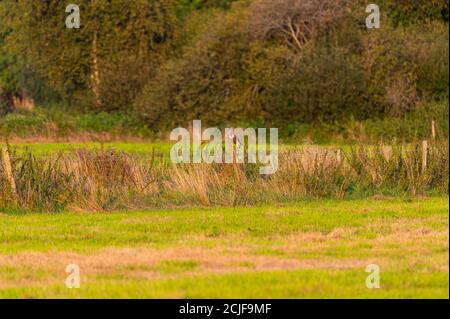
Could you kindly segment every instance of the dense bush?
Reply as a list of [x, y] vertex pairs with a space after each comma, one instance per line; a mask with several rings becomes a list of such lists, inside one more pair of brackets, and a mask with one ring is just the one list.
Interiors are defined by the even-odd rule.
[[[284, 0], [276, 1], [257, 0], [247, 5], [236, 6], [230, 11], [217, 13], [200, 27], [201, 31], [176, 59], [169, 60], [161, 68], [156, 78], [149, 83], [135, 103], [141, 117], [154, 128], [184, 124], [196, 117], [210, 123], [219, 124], [242, 122], [254, 123], [260, 121], [283, 128], [289, 124], [325, 121], [331, 123], [350, 118], [358, 120], [387, 116], [402, 117], [415, 108], [418, 102], [427, 98], [448, 98], [448, 35], [447, 26], [439, 22], [424, 26], [396, 27], [387, 20], [383, 25], [383, 31], [360, 29], [362, 14], [353, 10], [345, 11], [345, 2]], [[308, 32], [301, 31], [306, 25]], [[289, 30], [298, 30], [292, 34]]]
[[59, 1], [38, 1], [22, 0], [17, 2], [13, 1], [4, 1], [0, 7], [1, 16], [7, 17], [6, 22], [13, 31], [7, 39], [10, 46], [14, 47], [33, 67], [42, 76], [48, 79], [52, 86], [68, 98], [88, 106], [94, 106], [98, 109], [109, 110], [126, 109], [148, 79], [159, 62], [173, 35], [175, 27], [174, 12], [171, 0], [103, 1], [80, 1], [81, 29], [66, 29], [64, 22], [68, 14], [65, 11], [67, 3]]
[[194, 10], [199, 10], [213, 8], [229, 8], [231, 4], [238, 0], [177, 0], [176, 3], [177, 16], [184, 17], [190, 13]]
[[[30, 94], [36, 101], [56, 100], [61, 96], [80, 109], [91, 107], [97, 112], [127, 112], [133, 109], [139, 123], [156, 131], [186, 124], [193, 119], [200, 119], [211, 125], [239, 124], [260, 125], [276, 125], [291, 134], [294, 128], [326, 123], [341, 128], [341, 123], [393, 117], [402, 118], [430, 100], [448, 101], [448, 0], [384, 0], [379, 3], [382, 14], [382, 30], [364, 28], [366, 2], [361, 0], [197, 0], [81, 1], [82, 25], [80, 30], [67, 30], [64, 26], [65, 4], [58, 1], [37, 2], [28, 0], [0, 2], [0, 53], [0, 112], [7, 110], [10, 95]], [[47, 82], [57, 93], [44, 89]]]
[[369, 105], [365, 105], [367, 100], [366, 87], [363, 70], [351, 57], [341, 52], [318, 47], [295, 63], [290, 70], [281, 75], [276, 86], [265, 94], [265, 101], [267, 113], [267, 120], [273, 119], [279, 126], [284, 123], [295, 122], [306, 123], [321, 120], [332, 122], [353, 115], [359, 119], [368, 118], [373, 111]]
[[154, 79], [150, 81], [137, 101], [136, 105], [140, 116], [152, 126], [184, 124], [193, 119], [201, 118], [207, 122], [216, 124], [235, 119], [240, 116], [242, 109], [235, 101], [235, 97], [239, 95], [243, 80], [243, 56], [248, 51], [247, 38], [242, 31], [242, 13], [215, 16], [208, 23], [209, 28], [208, 32], [200, 34], [193, 45], [189, 46], [181, 56], [164, 64]]
[[369, 98], [368, 102], [377, 106], [379, 110], [379, 114], [385, 114], [397, 117], [402, 116], [415, 107], [417, 100], [417, 94], [416, 85], [417, 81], [416, 66], [413, 55], [405, 44], [404, 38], [407, 31], [403, 29], [394, 29], [391, 25], [385, 25], [387, 32], [367, 32], [362, 38], [364, 49], [362, 53], [362, 65], [365, 70], [365, 75], [369, 90], [368, 94]]
[[5, 37], [11, 32], [2, 22], [2, 16], [0, 16], [0, 116], [4, 115], [10, 111], [11, 111], [11, 96], [18, 92], [19, 87], [18, 82], [18, 76], [20, 64], [17, 60], [16, 56], [8, 52], [5, 48]]
[[409, 25], [426, 22], [435, 21], [448, 21], [449, 17], [448, 13], [449, 7], [449, 0], [383, 0], [380, 3], [381, 7], [386, 11], [389, 18], [396, 25]]
[[410, 28], [405, 33], [405, 43], [406, 51], [410, 51], [413, 56], [413, 60], [416, 66], [417, 78], [417, 88], [421, 94], [427, 97], [431, 97], [436, 100], [448, 99], [449, 93], [449, 40], [448, 25], [439, 23], [434, 23], [429, 25]]
[[[233, 10], [227, 13], [218, 13], [206, 22], [205, 32], [196, 37], [193, 44], [188, 46], [180, 57], [165, 64], [154, 80], [149, 83], [136, 103], [140, 116], [154, 126], [176, 125], [185, 123], [194, 118], [200, 118], [209, 123], [220, 124], [245, 120], [252, 118], [264, 118], [267, 122], [271, 116], [277, 117], [280, 113], [273, 108], [283, 108], [280, 103], [288, 104], [292, 101], [280, 100], [270, 106], [274, 101], [259, 97], [262, 93], [275, 94], [290, 94], [291, 97], [296, 98], [297, 91], [285, 92], [292, 89], [286, 81], [293, 81], [287, 76], [296, 76], [295, 71], [298, 66], [298, 57], [288, 48], [295, 47], [295, 39], [282, 37], [271, 42], [270, 30], [261, 35], [264, 39], [255, 31], [258, 23], [265, 25], [265, 19], [273, 19], [262, 12], [256, 6], [247, 11], [245, 6], [236, 6]], [[306, 120], [320, 116], [323, 112], [330, 114], [329, 110], [318, 110], [325, 105], [320, 105], [317, 112], [307, 116], [305, 114], [311, 110], [314, 100], [310, 100], [308, 106], [304, 108], [303, 116], [293, 117], [287, 114], [293, 108], [286, 105], [283, 115], [291, 119]], [[310, 23], [307, 16], [302, 16], [296, 24]], [[304, 36], [310, 39], [320, 35], [316, 32]], [[320, 24], [321, 15], [310, 20]], [[277, 19], [290, 19], [290, 17], [278, 16]], [[310, 1], [307, 6], [314, 6], [314, 2]], [[266, 1], [260, 4], [265, 6], [270, 4]], [[337, 17], [334, 25], [338, 23], [341, 17]], [[283, 48], [282, 43], [288, 43], [288, 47]], [[307, 74], [299, 73], [306, 78]], [[324, 10], [331, 10], [327, 6]]]

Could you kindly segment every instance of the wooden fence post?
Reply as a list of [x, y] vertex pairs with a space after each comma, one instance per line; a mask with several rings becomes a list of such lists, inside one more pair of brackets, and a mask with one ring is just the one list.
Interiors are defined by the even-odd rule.
[[338, 149], [336, 154], [337, 156], [337, 161], [339, 165], [342, 163], [342, 154], [341, 149]]
[[433, 142], [436, 138], [436, 124], [435, 120], [432, 120], [431, 126], [432, 132], [432, 134]]
[[2, 155], [3, 169], [5, 173], [5, 176], [10, 185], [11, 191], [12, 191], [14, 196], [18, 195], [17, 194], [17, 190], [16, 185], [13, 174], [10, 156], [9, 152], [7, 147], [3, 147], [2, 150]]
[[427, 168], [428, 160], [428, 141], [426, 140], [424, 140], [422, 144], [422, 172], [425, 172]]

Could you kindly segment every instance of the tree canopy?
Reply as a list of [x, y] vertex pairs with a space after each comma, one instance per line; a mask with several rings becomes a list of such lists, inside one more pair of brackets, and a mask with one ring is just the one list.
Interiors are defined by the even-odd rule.
[[361, 119], [377, 116], [402, 116], [415, 107], [419, 99], [448, 99], [448, 0], [380, 0], [382, 30], [370, 30], [365, 27], [366, 3], [361, 0], [79, 0], [81, 24], [79, 29], [66, 28], [66, 3], [59, 1], [3, 0], [0, 5], [0, 102], [7, 105], [9, 97], [24, 94], [36, 95], [37, 87], [50, 90], [74, 107], [99, 111], [118, 111], [132, 114], [155, 129], [182, 123], [197, 117], [219, 125], [231, 122], [277, 124], [322, 121], [332, 122], [351, 117]]

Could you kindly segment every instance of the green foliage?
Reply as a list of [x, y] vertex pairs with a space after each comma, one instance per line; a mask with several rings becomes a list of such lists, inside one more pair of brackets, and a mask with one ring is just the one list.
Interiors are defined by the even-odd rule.
[[448, 101], [444, 101], [437, 103], [435, 102], [418, 106], [414, 111], [408, 113], [401, 120], [393, 117], [386, 117], [379, 119], [370, 119], [358, 124], [351, 124], [347, 123], [343, 124], [347, 133], [346, 138], [354, 137], [354, 139], [367, 139], [370, 141], [383, 140], [388, 141], [395, 139], [402, 141], [410, 141], [416, 139], [418, 140], [431, 138], [431, 122], [435, 120], [437, 128], [437, 138], [442, 140], [447, 138], [449, 131], [449, 112]]
[[362, 53], [362, 67], [364, 67], [366, 80], [368, 84], [368, 91], [369, 103], [375, 104], [379, 109], [379, 114], [385, 114], [389, 116], [400, 117], [404, 115], [413, 108], [418, 99], [417, 86], [416, 88], [417, 76], [416, 70], [417, 66], [414, 62], [413, 55], [408, 48], [405, 39], [406, 33], [409, 31], [402, 28], [396, 29], [390, 25], [385, 24], [386, 32], [367, 32], [362, 38], [364, 49]]
[[434, 23], [426, 26], [418, 26], [414, 28], [410, 28], [405, 35], [405, 39], [407, 51], [410, 51], [413, 56], [413, 60], [416, 66], [417, 78], [417, 88], [421, 94], [426, 97], [430, 97], [435, 100], [446, 100], [449, 96], [449, 41], [448, 24]]
[[37, 135], [41, 137], [65, 137], [72, 136], [76, 137], [85, 134], [104, 134], [111, 137], [118, 135], [130, 135], [138, 137], [148, 137], [153, 135], [145, 124], [136, 122], [136, 119], [124, 113], [114, 112], [75, 112], [71, 107], [59, 105], [44, 108], [38, 107], [32, 111], [22, 110], [8, 114], [0, 119], [0, 135], [7, 136], [23, 137], [25, 138]]
[[20, 53], [11, 49], [6, 40], [12, 35], [12, 29], [5, 23], [7, 15], [4, 9], [6, 5], [3, 1], [0, 5], [0, 116], [4, 115], [12, 110], [12, 98], [15, 97], [25, 98], [32, 97], [35, 102], [42, 103], [47, 103], [51, 101], [60, 101], [59, 96], [46, 84], [45, 80], [36, 73], [26, 62]]
[[[186, 48], [181, 57], [169, 61], [161, 67], [154, 80], [150, 81], [137, 101], [136, 105], [139, 115], [153, 127], [186, 123], [190, 120], [200, 117], [207, 122], [213, 124], [218, 124], [241, 117], [241, 107], [234, 102], [241, 88], [243, 56], [248, 50], [246, 36], [241, 32], [242, 14], [238, 13], [228, 15], [218, 14], [206, 23], [210, 32], [200, 34], [192, 45]], [[220, 24], [216, 23], [220, 20]]]
[[430, 99], [446, 99], [448, 95], [448, 26], [439, 22], [427, 26], [397, 27], [387, 21], [383, 25], [384, 31], [360, 29], [358, 22], [364, 17], [353, 8], [345, 14], [327, 22], [334, 27], [326, 30], [319, 28], [311, 31], [299, 51], [290, 38], [272, 36], [260, 37], [254, 26], [270, 24], [270, 19], [282, 19], [261, 13], [258, 17], [254, 12], [259, 12], [265, 8], [258, 9], [258, 2], [250, 10], [244, 3], [224, 12], [217, 12], [199, 26], [197, 21], [196, 30], [202, 30], [187, 43], [181, 55], [167, 61], [163, 64], [154, 80], [150, 81], [136, 102], [136, 109], [141, 119], [149, 122], [153, 129], [166, 128], [184, 124], [194, 118], [200, 118], [208, 123], [222, 125], [226, 123], [257, 122], [262, 118], [266, 125], [276, 125], [281, 128], [294, 127], [298, 124], [325, 122], [329, 124], [343, 122], [347, 119], [365, 120], [380, 117], [403, 117], [417, 107], [419, 101]]
[[318, 47], [310, 54], [305, 55], [288, 70], [280, 76], [274, 88], [265, 92], [265, 101], [267, 113], [267, 119], [272, 121], [279, 125], [289, 122], [297, 122], [302, 123], [322, 121], [333, 122], [352, 115], [359, 119], [370, 117], [373, 111], [370, 107], [360, 108], [354, 107], [364, 105], [366, 100], [366, 88], [363, 71], [360, 66], [347, 55], [340, 52]]
[[45, 117], [40, 114], [33, 113], [28, 111], [21, 111], [8, 114], [0, 119], [0, 131], [3, 135], [7, 136], [13, 133], [18, 135], [25, 134], [35, 133], [44, 129]]
[[177, 0], [176, 2], [177, 16], [183, 17], [191, 13], [192, 11], [213, 8], [221, 8], [225, 9], [230, 7], [231, 3], [238, 0]]
[[4, 39], [7, 35], [7, 33], [2, 33], [0, 30], [0, 87], [3, 92], [7, 92], [16, 93], [19, 87], [19, 80], [18, 76], [20, 71], [19, 71], [21, 64], [18, 60], [18, 57], [8, 53], [4, 46]]
[[174, 31], [172, 3], [166, 0], [110, 1], [103, 0], [93, 1], [83, 1], [79, 3], [81, 15], [81, 29], [67, 29], [64, 22], [68, 14], [65, 11], [66, 3], [59, 1], [38, 1], [22, 0], [18, 2], [6, 1], [2, 8], [2, 16], [6, 15], [13, 32], [9, 38], [9, 45], [24, 55], [41, 76], [47, 78], [52, 86], [67, 97], [76, 98], [87, 105], [94, 104], [104, 110], [126, 109], [158, 63]]
[[436, 134], [438, 140], [444, 140], [448, 137], [449, 129], [449, 113], [448, 100], [421, 104], [401, 118], [389, 116], [371, 118], [361, 121], [359, 121], [352, 117], [333, 123], [322, 121], [318, 123], [289, 124], [286, 128], [281, 130], [280, 133], [284, 141], [292, 143], [336, 144], [349, 143], [375, 143], [379, 141], [390, 141], [395, 140], [409, 143], [415, 140], [431, 139], [431, 123], [434, 119], [437, 129]]
[[448, 13], [449, 7], [449, 0], [383, 0], [380, 4], [382, 10], [386, 11], [389, 18], [396, 25], [408, 25], [433, 21], [449, 21], [449, 17]]
[[[20, 65], [18, 61], [16, 56], [9, 54], [5, 48], [5, 43], [4, 45], [5, 37], [11, 32], [2, 22], [2, 17], [0, 14], [0, 117], [9, 111], [11, 107], [10, 103], [10, 99], [13, 94], [17, 92], [18, 88], [18, 69]], [[0, 9], [3, 4], [0, 3]]]
[[[5, 0], [0, 4], [0, 112], [11, 111], [11, 96], [29, 95], [38, 103], [64, 104], [56, 101], [63, 99], [82, 111], [91, 108], [100, 115], [94, 118], [90, 112], [79, 120], [55, 121], [68, 130], [90, 128], [109, 130], [108, 125], [126, 127], [138, 124], [142, 132], [166, 130], [198, 118], [210, 125], [275, 125], [290, 136], [309, 127], [327, 126], [341, 134], [346, 123], [395, 119], [403, 118], [430, 100], [448, 101], [448, 19], [444, 13], [449, 1], [387, 1], [379, 3], [383, 15], [382, 30], [368, 30], [361, 27], [366, 16], [363, 1], [345, 2], [324, 1], [298, 0], [267, 1], [199, 0], [81, 1], [81, 30], [65, 29], [65, 4], [58, 1]], [[132, 110], [136, 119], [115, 120]]]

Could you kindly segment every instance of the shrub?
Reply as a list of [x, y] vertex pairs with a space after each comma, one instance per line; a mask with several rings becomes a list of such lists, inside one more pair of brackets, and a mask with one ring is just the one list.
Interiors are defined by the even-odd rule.
[[255, 0], [251, 2], [248, 12], [248, 20], [247, 27], [250, 34], [256, 38], [260, 39], [269, 40], [275, 38], [279, 38], [284, 39], [285, 43], [296, 50], [301, 51], [304, 45], [313, 38], [325, 34], [339, 26], [340, 22], [345, 15], [345, 9], [343, 1], [339, 0]]
[[448, 21], [449, 0], [404, 0], [400, 1], [396, 0], [382, 0], [381, 6], [387, 14], [391, 21], [396, 25], [406, 25], [419, 24], [434, 21]]
[[[255, 122], [262, 118], [268, 123], [286, 119], [304, 121], [317, 120], [321, 117], [332, 119], [340, 118], [342, 113], [346, 113], [353, 104], [357, 110], [364, 98], [361, 94], [364, 84], [360, 85], [361, 73], [355, 63], [344, 58], [343, 52], [334, 52], [325, 48], [317, 54], [311, 47], [302, 59], [297, 56], [299, 48], [292, 50], [295, 41], [291, 38], [287, 39], [277, 37], [284, 30], [267, 30], [261, 34], [255, 31], [258, 24], [265, 24], [266, 17], [261, 10], [270, 6], [270, 2], [255, 2], [255, 7], [237, 6], [227, 13], [218, 13], [205, 24], [204, 30], [184, 52], [181, 56], [164, 64], [154, 80], [150, 81], [135, 103], [137, 113], [154, 128], [164, 128], [185, 123], [193, 119], [200, 118], [210, 124], [221, 125], [243, 121]], [[317, 37], [323, 37], [341, 21], [341, 15], [329, 17], [333, 8], [343, 9], [338, 5], [326, 0], [318, 5], [313, 2], [307, 2], [306, 7], [310, 11], [317, 7], [322, 10], [310, 21], [306, 15], [294, 16], [298, 28], [314, 21], [313, 28], [324, 19], [330, 23], [323, 31], [319, 28], [303, 35], [311, 41]], [[329, 89], [335, 87], [330, 83], [337, 78], [342, 84], [342, 90], [320, 100], [319, 95], [327, 95]], [[314, 77], [321, 80], [323, 71], [330, 78], [320, 88], [311, 86]], [[341, 93], [343, 98], [331, 106], [331, 110], [326, 110], [326, 103], [334, 103]], [[304, 82], [304, 90], [299, 91], [298, 83], [297, 76]], [[326, 58], [328, 54], [332, 56], [324, 67], [320, 58]], [[307, 97], [303, 105], [293, 105]], [[278, 19], [289, 20], [290, 16], [283, 16]], [[296, 112], [299, 116], [291, 116], [288, 112]], [[339, 110], [340, 114], [332, 115], [335, 110]], [[303, 11], [301, 4], [296, 12]], [[316, 107], [312, 105], [317, 102], [321, 105]], [[360, 94], [359, 100], [355, 101], [357, 94]], [[344, 64], [350, 61], [350, 65]]]
[[385, 32], [376, 32], [368, 31], [362, 38], [364, 49], [362, 55], [362, 64], [364, 68], [366, 80], [368, 84], [370, 103], [375, 104], [378, 108], [380, 113], [388, 116], [401, 117], [414, 108], [418, 99], [417, 90], [417, 82], [416, 65], [412, 54], [407, 48], [404, 41], [405, 35], [408, 31], [403, 28], [396, 29], [387, 23]]
[[448, 99], [449, 93], [449, 37], [448, 24], [435, 22], [431, 24], [408, 28], [404, 35], [405, 37], [405, 50], [410, 53], [416, 66], [417, 80], [417, 90], [426, 98], [431, 98], [437, 100], [443, 100]]
[[268, 90], [265, 94], [269, 117], [281, 125], [285, 123], [297, 122], [301, 123], [316, 122], [320, 120], [331, 122], [353, 115], [357, 118], [364, 118], [373, 115], [373, 111], [365, 105], [366, 97], [366, 88], [363, 71], [352, 57], [342, 52], [317, 46], [302, 57], [285, 73], [279, 77], [278, 81], [272, 90]]
[[77, 30], [66, 29], [63, 24], [67, 15], [65, 9], [67, 4], [60, 1], [8, 1], [1, 2], [0, 14], [8, 23], [8, 27], [13, 31], [7, 38], [7, 42], [19, 52], [40, 76], [48, 80], [54, 89], [68, 99], [96, 109], [109, 111], [121, 109], [125, 111], [146, 81], [152, 76], [152, 72], [165, 54], [170, 41], [174, 36], [174, 30], [176, 26], [172, 1], [163, 0], [109, 1], [104, 0], [79, 2], [82, 15], [82, 26]]
[[150, 81], [135, 103], [138, 114], [152, 127], [170, 126], [182, 124], [186, 125], [190, 120], [200, 118], [210, 124], [217, 124], [241, 117], [242, 111], [241, 106], [235, 103], [235, 98], [239, 96], [244, 75], [242, 69], [242, 57], [248, 49], [246, 36], [240, 31], [243, 17], [242, 12], [238, 12], [230, 14], [218, 14], [208, 21], [209, 31], [199, 35], [194, 44], [186, 48], [181, 57], [167, 62], [160, 69], [154, 80]]
[[383, 117], [401, 118], [416, 108], [420, 100], [437, 99], [448, 99], [448, 31], [438, 22], [420, 28], [416, 26], [396, 26], [388, 21], [383, 22], [383, 32], [361, 28], [364, 16], [358, 6], [346, 2], [281, 0], [274, 1], [256, 0], [235, 6], [228, 12], [217, 12], [200, 26], [194, 23], [197, 36], [193, 36], [181, 54], [163, 64], [154, 80], [150, 81], [135, 103], [135, 108], [141, 120], [147, 122], [153, 130], [172, 128], [179, 125], [184, 125], [192, 119], [200, 118], [209, 124], [222, 125], [229, 123], [262, 123], [266, 125], [276, 125], [282, 129], [300, 124], [325, 122], [332, 124], [352, 118], [358, 121]]

